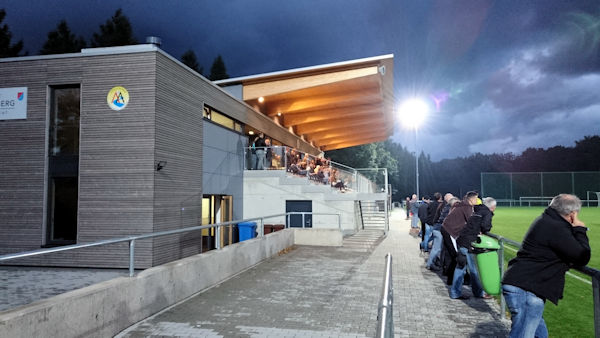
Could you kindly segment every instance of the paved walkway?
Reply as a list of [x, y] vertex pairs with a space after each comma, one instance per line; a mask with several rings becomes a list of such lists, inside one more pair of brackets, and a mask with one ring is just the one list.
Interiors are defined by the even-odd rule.
[[[445, 278], [425, 269], [423, 257], [418, 254], [418, 240], [408, 235], [409, 223], [403, 219], [403, 212], [396, 212], [392, 214], [390, 234], [373, 251], [367, 252], [342, 248], [298, 247], [285, 254], [270, 259], [212, 288], [139, 323], [121, 333], [118, 337], [335, 337], [375, 337], [378, 300], [381, 292], [386, 252], [393, 253], [394, 310], [395, 337], [507, 337], [510, 322], [500, 320], [499, 307], [495, 301], [472, 298], [468, 300], [453, 300], [449, 298]], [[470, 288], [465, 288], [464, 294], [470, 295]]]
[[71, 268], [28, 267], [16, 266], [0, 266], [0, 311], [8, 310], [22, 305], [26, 305], [39, 300], [44, 299], [70, 291], [111, 279], [122, 276], [128, 276], [128, 270], [124, 269], [93, 269]]

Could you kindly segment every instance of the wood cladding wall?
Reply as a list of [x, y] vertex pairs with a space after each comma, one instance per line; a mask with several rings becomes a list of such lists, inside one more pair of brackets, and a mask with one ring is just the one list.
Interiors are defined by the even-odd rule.
[[[157, 71], [156, 87], [155, 161], [167, 161], [166, 167], [159, 171], [155, 171], [154, 178], [155, 193], [154, 198], [154, 231], [157, 232], [198, 225], [193, 218], [184, 217], [182, 207], [193, 208], [201, 215], [203, 135], [203, 99], [205, 95], [201, 89], [205, 81], [162, 54], [157, 54], [156, 73]], [[153, 265], [157, 265], [195, 254], [200, 253], [200, 232], [154, 238]], [[190, 205], [190, 201], [198, 201], [197, 205]]]
[[[197, 225], [201, 209], [203, 166], [203, 127], [202, 108], [204, 103], [287, 144], [315, 154], [315, 149], [266, 117], [237, 100], [159, 50], [99, 55], [74, 54], [65, 57], [25, 58], [0, 62], [0, 88], [28, 87], [27, 118], [23, 120], [0, 120], [0, 255], [38, 249], [45, 244], [48, 165], [48, 131], [50, 87], [62, 85], [80, 85], [81, 110], [80, 115], [78, 217], [77, 244], [87, 243], [106, 239], [167, 230]], [[7, 264], [26, 265], [123, 268], [128, 267], [129, 253], [127, 244], [123, 243], [14, 260]], [[136, 241], [135, 268], [146, 268], [198, 253], [200, 249], [199, 235], [194, 233]], [[115, 86], [126, 87], [130, 97], [128, 105], [120, 111], [111, 110], [106, 102], [108, 93]], [[156, 170], [157, 161], [166, 161], [166, 166], [160, 171]], [[184, 213], [181, 206], [192, 207], [193, 213]], [[234, 204], [241, 200], [242, 196], [234, 196]]]
[[[81, 92], [79, 178], [79, 196], [77, 244], [134, 234], [153, 232], [154, 126], [155, 52], [142, 53], [29, 60], [0, 63], [2, 87], [28, 87], [27, 120], [0, 121], [0, 159], [4, 173], [0, 178], [0, 254], [34, 250], [45, 244], [46, 204], [48, 109], [50, 87], [57, 85], [80, 84]], [[59, 266], [127, 267], [128, 262], [128, 245], [116, 245], [106, 246], [33, 257], [10, 263]], [[120, 111], [111, 110], [105, 101], [109, 90], [115, 86], [123, 86], [130, 92], [130, 101], [126, 108]], [[136, 265], [140, 267], [151, 266], [152, 241], [142, 241], [136, 245]]]

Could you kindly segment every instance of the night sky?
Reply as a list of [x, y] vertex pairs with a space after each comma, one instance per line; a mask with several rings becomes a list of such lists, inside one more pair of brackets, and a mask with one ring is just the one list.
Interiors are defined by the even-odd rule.
[[[394, 57], [395, 96], [398, 103], [414, 95], [426, 99], [431, 108], [418, 134], [418, 149], [430, 155], [433, 160], [466, 156], [476, 152], [487, 153], [521, 152], [529, 147], [571, 146], [585, 135], [600, 134], [600, 5], [598, 1], [447, 0], [437, 1], [415, 0], [338, 0], [334, 1], [250, 0], [175, 1], [155, 0], [119, 1], [46, 0], [0, 0], [0, 7], [7, 11], [6, 21], [13, 34], [13, 42], [22, 39], [30, 55], [38, 54], [49, 32], [64, 18], [74, 33], [88, 39], [120, 6], [131, 21], [137, 40], [142, 42], [150, 35], [162, 37], [164, 51], [178, 58], [188, 49], [194, 50], [206, 73], [217, 55], [222, 54], [230, 76], [235, 77], [349, 60], [392, 53]], [[415, 148], [414, 133], [397, 122], [393, 139], [414, 152]]]

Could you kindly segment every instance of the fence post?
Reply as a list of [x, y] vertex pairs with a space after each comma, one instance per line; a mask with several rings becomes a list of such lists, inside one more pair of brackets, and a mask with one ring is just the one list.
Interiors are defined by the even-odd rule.
[[133, 277], [134, 275], [134, 264], [135, 244], [135, 239], [131, 239], [129, 242], [129, 277]]
[[215, 235], [216, 243], [216, 248], [217, 250], [221, 249], [221, 226], [217, 225], [216, 227], [215, 225], [216, 237]]
[[260, 226], [259, 233], [259, 237], [264, 237], [264, 218], [261, 217], [260, 220]]
[[[499, 260], [500, 272], [500, 276], [504, 276], [504, 242], [502, 237], [500, 237], [499, 240], [500, 247], [499, 252]], [[506, 305], [504, 297], [501, 290], [500, 296], [501, 318], [505, 320], [506, 314]]]
[[593, 298], [594, 308], [594, 325], [595, 337], [600, 337], [600, 283], [597, 274], [592, 275]]

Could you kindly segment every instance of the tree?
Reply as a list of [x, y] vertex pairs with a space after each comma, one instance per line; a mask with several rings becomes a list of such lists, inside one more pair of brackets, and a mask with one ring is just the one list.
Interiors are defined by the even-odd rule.
[[[0, 26], [0, 58], [9, 57], [13, 57], [22, 56], [21, 51], [23, 47], [23, 41], [21, 40], [16, 43], [11, 45], [12, 34], [9, 29], [8, 25], [4, 24], [3, 26]], [[0, 9], [0, 24], [2, 23], [6, 15], [6, 11], [4, 9]]]
[[122, 14], [122, 9], [118, 9], [109, 21], [108, 19], [104, 25], [100, 25], [100, 33], [93, 33], [92, 47], [99, 47], [120, 46], [138, 44], [137, 40], [133, 37], [132, 28], [128, 18]]
[[213, 81], [230, 78], [228, 74], [227, 74], [225, 65], [221, 55], [218, 55], [215, 59], [211, 67], [209, 79]]
[[40, 51], [40, 54], [44, 55], [49, 54], [56, 54], [77, 52], [86, 47], [86, 43], [82, 36], [76, 37], [70, 30], [65, 20], [61, 20], [57, 26], [56, 30], [49, 32], [47, 40]]
[[203, 76], [203, 67], [202, 67], [198, 64], [196, 55], [193, 50], [189, 49], [181, 56], [181, 60], [184, 64]]

